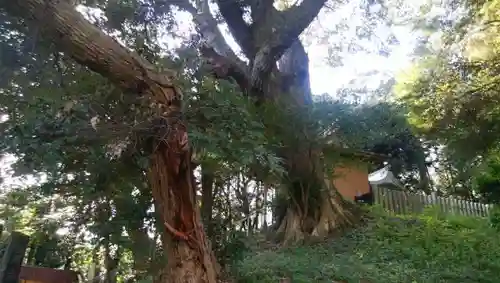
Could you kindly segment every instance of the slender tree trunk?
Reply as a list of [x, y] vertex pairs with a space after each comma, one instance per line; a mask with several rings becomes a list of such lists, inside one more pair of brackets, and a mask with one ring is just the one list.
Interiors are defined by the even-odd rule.
[[247, 235], [252, 233], [252, 220], [250, 208], [250, 197], [248, 193], [248, 180], [246, 180], [247, 179], [243, 177], [241, 191], [242, 204], [242, 208], [245, 220], [244, 221], [244, 226], [246, 227], [246, 231]]
[[223, 183], [221, 186], [223, 189], [225, 205], [224, 206], [226, 209], [225, 222], [230, 225], [225, 226], [225, 232], [236, 229], [234, 225], [235, 221], [233, 213], [233, 207], [231, 201], [231, 197], [230, 190], [232, 189], [230, 183], [226, 181], [223, 181]]
[[72, 255], [70, 254], [71, 255], [67, 255], [66, 258], [64, 265], [63, 270], [71, 270], [71, 265], [73, 261]]
[[92, 267], [91, 265], [92, 270], [91, 271], [90, 269], [88, 281], [89, 280], [94, 283], [100, 282], [101, 280], [100, 276], [101, 274], [100, 262], [99, 257], [99, 253], [100, 245], [99, 245], [95, 247], [94, 248], [92, 252]]
[[263, 207], [263, 226], [262, 224], [263, 230], [267, 232], [268, 226], [267, 218], [268, 212], [268, 197], [269, 185], [266, 183], [264, 183], [263, 186], [263, 203], [262, 201]]
[[206, 228], [207, 234], [209, 238], [213, 237], [213, 204], [214, 178], [214, 174], [207, 169], [202, 166], [201, 182], [202, 190], [202, 202], [201, 206], [203, 222], [204, 222]]
[[119, 258], [118, 251], [116, 256], [114, 258], [111, 254], [111, 244], [109, 240], [110, 235], [107, 235], [105, 239], [106, 239], [104, 245], [104, 259], [105, 275], [104, 282], [107, 283], [115, 283], [116, 281], [117, 266], [118, 264]]
[[129, 93], [143, 96], [147, 105], [154, 102], [158, 106], [152, 114], [163, 133], [154, 133], [166, 139], [154, 143], [149, 176], [154, 199], [165, 228], [162, 236], [163, 244], [168, 260], [162, 280], [171, 283], [214, 283], [217, 279], [217, 266], [202, 227], [199, 209], [195, 202], [195, 191], [192, 176], [191, 159], [185, 124], [181, 118], [182, 94], [172, 82], [172, 74], [158, 73], [152, 65], [135, 53], [129, 51], [88, 21], [74, 9], [70, 1], [46, 0], [19, 0], [15, 1], [0, 1], [0, 8], [13, 16], [17, 16], [37, 27], [36, 30], [42, 34], [44, 39], [50, 40], [61, 50], [78, 62], [101, 74]]
[[[115, 198], [115, 204], [117, 213], [129, 219], [129, 220], [124, 223], [124, 227], [132, 243], [133, 270], [136, 278], [141, 278], [147, 274], [155, 273], [155, 268], [152, 257], [156, 248], [156, 242], [148, 236], [148, 231], [145, 226], [144, 219], [140, 218], [139, 219], [129, 216], [130, 205], [134, 204], [121, 198]], [[140, 213], [146, 216], [146, 206], [141, 206], [142, 211]]]
[[127, 226], [126, 225], [126, 230], [129, 235], [133, 247], [134, 247], [132, 255], [133, 257], [133, 264], [134, 272], [136, 276], [140, 276], [146, 273], [152, 269], [151, 251], [156, 247], [152, 239], [150, 239], [146, 231], [142, 227], [138, 229], [134, 230]]
[[260, 212], [262, 209], [262, 198], [261, 200], [262, 183], [260, 182], [258, 182], [255, 187], [255, 213], [252, 228], [253, 231], [257, 231], [259, 228]]

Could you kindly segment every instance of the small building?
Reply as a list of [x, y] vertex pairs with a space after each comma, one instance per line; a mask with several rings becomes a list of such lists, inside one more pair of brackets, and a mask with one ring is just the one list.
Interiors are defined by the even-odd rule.
[[48, 268], [41, 267], [21, 266], [19, 277], [19, 282], [22, 283], [74, 283], [78, 282], [78, 277], [76, 272], [69, 270], [63, 270]]
[[373, 186], [379, 186], [390, 187], [398, 189], [403, 189], [404, 185], [395, 177], [391, 170], [389, 166], [386, 166], [374, 172], [370, 173], [368, 177], [369, 183]]
[[369, 175], [374, 163], [375, 164], [381, 164], [389, 158], [386, 156], [368, 152], [350, 152], [344, 151], [340, 153], [342, 161], [335, 167], [332, 182], [334, 186], [337, 190], [345, 199], [354, 201], [355, 197], [371, 193], [371, 189], [369, 179]]

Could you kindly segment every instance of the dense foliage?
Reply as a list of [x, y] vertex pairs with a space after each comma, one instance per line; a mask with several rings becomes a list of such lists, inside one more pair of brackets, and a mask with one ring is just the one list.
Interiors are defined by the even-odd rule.
[[240, 282], [275, 282], [282, 278], [290, 278], [295, 282], [330, 282], [334, 281], [363, 282], [434, 282], [496, 282], [496, 274], [500, 269], [500, 263], [497, 256], [500, 251], [498, 247], [499, 238], [497, 230], [491, 226], [487, 220], [462, 217], [451, 217], [444, 219], [439, 219], [432, 208], [420, 217], [397, 217], [376, 213], [377, 218], [370, 221], [367, 227], [354, 231], [341, 238], [333, 239], [323, 243], [284, 249], [277, 252], [267, 250], [251, 253], [237, 266], [235, 272], [239, 277]]
[[498, 29], [498, 8], [497, 1], [476, 2], [462, 2], [444, 3], [440, 6], [448, 11], [443, 14], [427, 11], [427, 18], [441, 23], [427, 29], [427, 38], [415, 55], [413, 65], [399, 76], [394, 91], [396, 97], [408, 110], [408, 120], [422, 137], [437, 144], [436, 157], [437, 188], [447, 194], [453, 194], [468, 198], [477, 198], [489, 202], [498, 202], [497, 192], [498, 188], [495, 184], [498, 180], [496, 173], [499, 138], [498, 120], [499, 116], [498, 101], [498, 46], [496, 36]]
[[[439, 220], [429, 217], [408, 221], [381, 216], [380, 220], [332, 244], [248, 255], [241, 262], [250, 235], [270, 230], [269, 210], [275, 209], [271, 200], [284, 192], [281, 186], [295, 176], [288, 176], [284, 150], [318, 152], [323, 173], [329, 173], [341, 161], [340, 153], [366, 151], [384, 155], [392, 170], [410, 190], [437, 190], [441, 193], [493, 203], [500, 203], [500, 183], [498, 81], [497, 2], [449, 4], [449, 14], [436, 16], [430, 4], [418, 10], [397, 1], [330, 4], [319, 17], [351, 9], [360, 21], [348, 26], [341, 21], [321, 30], [321, 36], [306, 35], [303, 41], [329, 42], [328, 55], [331, 66], [348, 65], [348, 59], [361, 53], [388, 56], [399, 43], [393, 29], [378, 37], [376, 33], [395, 25], [411, 25], [422, 33], [413, 66], [395, 81], [382, 69], [348, 82], [336, 93], [316, 97], [311, 105], [299, 107], [286, 99], [258, 106], [232, 79], [217, 79], [211, 69], [212, 65], [200, 53], [200, 26], [183, 28], [181, 15], [200, 16], [200, 0], [194, 6], [188, 1], [82, 1], [78, 9], [94, 24], [159, 68], [173, 71], [176, 85], [183, 89], [183, 112], [193, 150], [193, 163], [197, 168], [196, 187], [205, 227], [219, 261], [225, 268], [233, 264], [242, 282], [273, 282], [283, 276], [302, 282], [342, 279], [368, 279], [372, 282], [397, 282], [420, 279], [432, 282], [436, 280], [488, 282], [498, 270], [495, 253], [499, 253], [495, 232], [480, 220], [460, 219]], [[147, 177], [150, 149], [144, 145], [156, 126], [151, 120], [154, 106], [141, 104], [141, 99], [128, 93], [61, 53], [52, 42], [0, 11], [0, 156], [14, 159], [1, 185], [0, 214], [8, 231], [20, 230], [32, 236], [27, 263], [40, 266], [73, 268], [84, 272], [92, 264], [101, 266], [104, 274], [116, 273], [120, 282], [131, 278], [138, 280], [157, 273], [164, 262], [159, 221]], [[319, 186], [309, 194], [309, 205], [319, 204], [323, 187]], [[366, 88], [362, 82], [367, 76], [380, 79], [376, 88]], [[288, 1], [281, 1], [283, 10], [294, 6]], [[434, 185], [428, 169], [435, 166]], [[223, 21], [217, 8], [214, 20]], [[379, 162], [369, 169], [376, 169], [387, 164]], [[334, 251], [338, 260], [334, 263], [329, 261]], [[31, 178], [31, 182], [11, 182]], [[479, 264], [486, 266], [481, 274]], [[470, 255], [475, 263], [470, 267]]]

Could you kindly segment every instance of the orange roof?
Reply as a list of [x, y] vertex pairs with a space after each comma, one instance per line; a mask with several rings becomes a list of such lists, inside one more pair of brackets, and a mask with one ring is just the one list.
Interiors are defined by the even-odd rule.
[[19, 275], [19, 279], [24, 280], [36, 281], [40, 282], [49, 283], [72, 283], [77, 282], [77, 273], [73, 271], [69, 270], [63, 270], [48, 268], [40, 267], [36, 267], [22, 266]]

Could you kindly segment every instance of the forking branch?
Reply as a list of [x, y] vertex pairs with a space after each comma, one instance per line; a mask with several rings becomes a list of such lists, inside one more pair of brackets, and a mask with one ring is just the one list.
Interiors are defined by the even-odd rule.
[[226, 21], [231, 32], [251, 63], [250, 82], [252, 93], [258, 96], [267, 94], [265, 88], [268, 83], [271, 72], [275, 69], [276, 63], [285, 52], [314, 19], [325, 4], [326, 0], [315, 0], [303, 1], [299, 4], [295, 5], [284, 11], [279, 11], [275, 9], [270, 0], [260, 0], [246, 1], [255, 11], [251, 12], [252, 18], [252, 24], [247, 24], [243, 18], [243, 9], [240, 4], [235, 1], [217, 0], [221, 13]]
[[217, 22], [211, 13], [208, 0], [200, 0], [196, 1], [196, 7], [191, 4], [188, 0], [179, 0], [172, 3], [181, 9], [188, 12], [193, 16], [196, 28], [202, 37], [204, 42], [200, 49], [201, 53], [210, 63], [213, 73], [219, 78], [233, 78], [243, 91], [246, 92], [249, 86], [247, 64], [240, 59], [228, 44], [218, 27]]
[[[267, 92], [266, 88], [271, 72], [276, 69], [276, 63], [316, 16], [327, 0], [316, 0], [304, 1], [283, 11], [278, 11], [273, 5], [273, 0], [247, 0], [243, 2], [222, 0], [216, 0], [220, 11], [226, 22], [232, 35], [250, 61], [250, 68], [235, 54], [224, 38], [208, 6], [208, 0], [196, 0], [198, 7], [194, 7], [188, 0], [179, 0], [172, 3], [182, 9], [191, 13], [195, 19], [197, 29], [207, 45], [202, 48], [202, 54], [210, 59], [215, 72], [218, 77], [230, 76], [239, 84], [243, 91], [258, 97], [265, 96]], [[247, 23], [244, 18], [244, 9], [243, 5], [248, 5], [251, 9], [252, 23]]]

